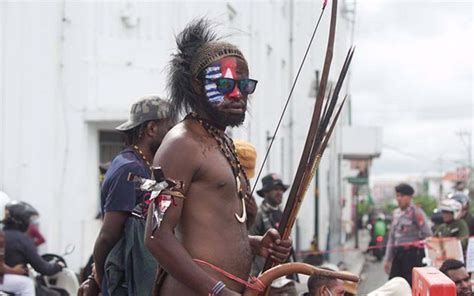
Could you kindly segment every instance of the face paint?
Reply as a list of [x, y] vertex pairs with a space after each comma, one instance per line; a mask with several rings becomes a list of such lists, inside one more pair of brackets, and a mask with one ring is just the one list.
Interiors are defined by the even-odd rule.
[[222, 75], [220, 65], [212, 65], [205, 69], [205, 84], [204, 86], [206, 91], [206, 95], [208, 99], [211, 104], [218, 104], [224, 101], [224, 95], [223, 95], [217, 90], [217, 86], [215, 82], [213, 80], [220, 78], [222, 78]]
[[238, 91], [237, 86], [229, 93], [224, 95], [217, 90], [217, 86], [214, 80], [221, 78], [227, 78], [236, 79], [237, 62], [235, 57], [229, 57], [223, 59], [219, 62], [214, 63], [205, 69], [205, 81], [204, 88], [205, 86], [206, 95], [208, 99], [211, 104], [218, 104], [224, 101], [236, 96]]
[[[237, 75], [236, 73], [237, 67], [237, 63], [236, 58], [225, 58], [221, 60], [221, 68], [224, 79], [225, 78], [237, 79]], [[238, 91], [239, 91], [237, 87], [233, 87], [235, 88], [229, 93], [225, 95], [224, 94], [224, 99], [227, 100], [237, 95]]]

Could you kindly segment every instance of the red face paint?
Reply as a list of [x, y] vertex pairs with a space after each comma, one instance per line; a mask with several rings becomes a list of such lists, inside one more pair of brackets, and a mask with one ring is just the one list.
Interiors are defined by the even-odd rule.
[[[234, 57], [225, 57], [227, 58], [223, 58], [220, 62], [221, 70], [222, 77], [227, 78], [238, 79], [237, 76], [237, 59]], [[236, 97], [240, 97], [241, 95], [237, 85], [236, 85], [233, 90], [229, 93], [224, 95], [224, 100], [229, 100]]]

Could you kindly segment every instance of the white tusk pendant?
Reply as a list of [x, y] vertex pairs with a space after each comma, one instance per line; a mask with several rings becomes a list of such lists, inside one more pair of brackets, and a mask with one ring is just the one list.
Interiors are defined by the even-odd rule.
[[243, 210], [242, 216], [240, 216], [236, 213], [234, 213], [235, 216], [238, 221], [238, 222], [243, 223], [245, 223], [247, 219], [247, 216], [245, 203], [244, 198], [241, 198]]

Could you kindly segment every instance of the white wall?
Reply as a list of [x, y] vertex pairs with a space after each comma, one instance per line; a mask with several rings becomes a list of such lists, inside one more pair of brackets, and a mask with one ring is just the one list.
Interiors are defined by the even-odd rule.
[[[320, 10], [320, 2], [294, 1], [294, 54], [291, 60], [289, 44], [290, 1], [142, 2], [58, 2], [0, 2], [0, 190], [7, 192], [11, 197], [31, 202], [41, 212], [41, 228], [47, 238], [46, 251], [59, 252], [69, 243], [76, 244], [76, 251], [69, 259], [71, 266], [77, 269], [86, 262], [99, 225], [94, 219], [97, 210], [98, 186], [98, 130], [113, 127], [116, 122], [126, 120], [129, 107], [136, 97], [149, 93], [165, 94], [166, 64], [174, 47], [174, 34], [178, 32], [193, 18], [205, 15], [221, 23], [219, 30], [233, 34], [229, 40], [239, 45], [248, 59], [252, 77], [260, 80], [257, 91], [251, 100], [250, 114], [243, 128], [232, 131], [233, 136], [253, 141], [258, 151], [258, 168], [262, 162], [267, 143], [266, 136], [267, 131], [273, 132], [290, 87], [290, 79], [296, 72]], [[291, 182], [301, 154], [314, 102], [308, 95], [315, 70], [321, 70], [325, 53], [330, 9], [329, 5], [293, 96], [293, 142], [289, 137], [289, 115], [286, 116], [271, 153], [269, 167], [264, 174], [270, 171], [280, 173], [286, 182]], [[321, 193], [319, 222], [320, 226], [321, 245], [325, 247], [329, 224], [338, 222], [340, 190], [338, 186], [337, 149], [338, 141], [337, 130], [321, 163], [320, 175]], [[314, 233], [314, 185], [309, 188], [299, 219], [301, 230], [300, 248], [307, 249]], [[339, 14], [338, 35], [331, 78], [335, 82], [349, 44], [348, 27]], [[341, 122], [347, 121], [347, 115], [342, 115]], [[335, 229], [340, 232], [340, 226], [334, 225]]]

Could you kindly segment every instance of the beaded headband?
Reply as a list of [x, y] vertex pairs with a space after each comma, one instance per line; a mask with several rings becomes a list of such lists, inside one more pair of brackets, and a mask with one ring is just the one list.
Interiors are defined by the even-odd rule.
[[215, 62], [225, 57], [232, 56], [239, 58], [246, 62], [246, 61], [241, 51], [235, 46], [229, 43], [225, 42], [209, 42], [202, 46], [199, 50], [191, 65], [191, 71], [192, 75], [196, 78], [206, 67]]

